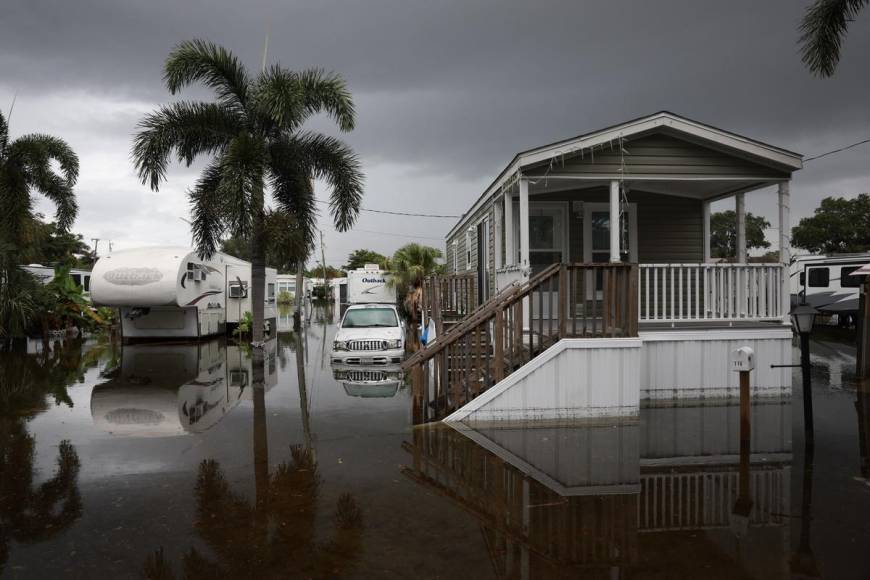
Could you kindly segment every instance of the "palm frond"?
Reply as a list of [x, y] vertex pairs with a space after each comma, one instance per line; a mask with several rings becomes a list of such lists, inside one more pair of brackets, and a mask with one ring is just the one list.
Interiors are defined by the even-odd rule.
[[342, 78], [337, 73], [328, 73], [320, 69], [307, 69], [298, 74], [298, 81], [303, 97], [303, 104], [308, 115], [324, 112], [332, 118], [338, 125], [341, 131], [346, 132], [352, 131], [355, 126], [355, 108], [351, 94]]
[[276, 158], [273, 152], [269, 175], [269, 182], [273, 197], [281, 211], [293, 217], [301, 234], [305, 251], [303, 256], [308, 257], [314, 248], [318, 211], [310, 177], [299, 171], [300, 167], [290, 159], [283, 157]]
[[842, 44], [847, 33], [849, 24], [867, 4], [869, 0], [817, 0], [807, 9], [800, 26], [801, 35], [799, 40], [803, 63], [815, 74], [827, 78], [833, 74], [840, 60]]
[[202, 82], [214, 90], [222, 103], [243, 110], [247, 105], [247, 99], [250, 81], [245, 68], [236, 56], [224, 48], [203, 40], [196, 39], [179, 43], [171, 52], [164, 65], [164, 82], [171, 93], [175, 94], [184, 87], [195, 82]]
[[205, 168], [194, 187], [188, 191], [192, 217], [191, 227], [194, 243], [200, 256], [204, 258], [210, 258], [217, 250], [226, 227], [226, 216], [224, 210], [224, 203], [221, 197], [221, 182], [223, 178], [222, 168], [216, 163], [212, 163]]
[[50, 171], [49, 161], [56, 161], [59, 165], [64, 178], [71, 188], [76, 183], [79, 171], [79, 159], [70, 146], [62, 139], [47, 134], [29, 134], [18, 138], [9, 145], [8, 157], [17, 158], [22, 162], [32, 167], [44, 167]]
[[0, 157], [2, 157], [8, 144], [8, 124], [2, 112], [0, 112]]
[[342, 232], [351, 228], [358, 217], [363, 193], [363, 177], [359, 161], [352, 149], [336, 138], [309, 132], [304, 132], [295, 136], [293, 141], [304, 166], [311, 177], [325, 180], [331, 189], [330, 200], [330, 208], [336, 229]]
[[304, 120], [304, 109], [303, 98], [297, 78], [295, 74], [276, 65], [272, 65], [259, 76], [254, 91], [254, 99], [256, 108], [261, 120], [280, 131], [294, 131]]
[[175, 151], [178, 161], [190, 166], [198, 155], [219, 153], [241, 130], [242, 123], [237, 113], [231, 108], [221, 104], [197, 102], [179, 102], [160, 107], [156, 112], [146, 115], [139, 123], [132, 150], [134, 165], [141, 181], [156, 191], [161, 181], [165, 179], [170, 156]]
[[[32, 204], [30, 197], [31, 188], [37, 191], [53, 202], [56, 208], [56, 218], [58, 227], [63, 230], [68, 230], [72, 225], [77, 215], [78, 207], [73, 189], [79, 173], [79, 161], [77, 156], [64, 140], [51, 136], [42, 134], [29, 134], [21, 137], [12, 142], [8, 147], [6, 179], [15, 179], [12, 174], [11, 167], [15, 167], [19, 184], [14, 187], [3, 187], [2, 198], [2, 206], [7, 215], [29, 218]], [[54, 172], [51, 165], [52, 160], [60, 166], [61, 176]]]

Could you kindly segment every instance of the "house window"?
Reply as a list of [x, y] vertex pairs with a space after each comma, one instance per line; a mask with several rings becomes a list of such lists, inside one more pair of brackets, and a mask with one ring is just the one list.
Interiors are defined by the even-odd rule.
[[471, 250], [474, 233], [475, 232], [474, 228], [469, 228], [466, 233], [466, 243], [465, 247], [466, 257], [466, 270], [471, 270], [472, 258], [472, 250]]
[[830, 275], [828, 267], [823, 267], [819, 268], [809, 268], [808, 283], [809, 287], [822, 287], [827, 288], [829, 284]]
[[[532, 273], [536, 273], [555, 263], [560, 263], [567, 260], [567, 227], [566, 218], [567, 214], [565, 204], [532, 203], [529, 209], [529, 262]], [[514, 238], [514, 253], [519, 264], [519, 233]], [[520, 232], [519, 212], [514, 211], [514, 232]]]
[[458, 261], [458, 241], [454, 240], [452, 243], [453, 259], [453, 272], [459, 272]]
[[864, 276], [855, 276], [850, 275], [861, 266], [849, 266], [840, 268], [840, 285], [844, 288], [857, 288], [861, 286], [865, 280]]
[[275, 285], [274, 283], [270, 283], [268, 284], [267, 285], [267, 299], [270, 303], [271, 302], [275, 300]]

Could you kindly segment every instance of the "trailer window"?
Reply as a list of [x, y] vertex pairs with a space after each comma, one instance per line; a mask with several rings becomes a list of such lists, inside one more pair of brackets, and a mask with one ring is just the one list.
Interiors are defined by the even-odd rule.
[[273, 301], [275, 298], [275, 285], [274, 283], [271, 283], [267, 284], [267, 297], [269, 301]]
[[81, 278], [80, 274], [72, 274], [71, 276], [72, 280], [76, 286], [81, 286]]
[[799, 285], [803, 287], [804, 286], [806, 285], [806, 273], [804, 272], [800, 272], [799, 279]]
[[848, 288], [857, 288], [861, 286], [865, 279], [865, 276], [852, 276], [851, 273], [860, 268], [860, 266], [849, 266], [840, 268], [840, 279], [841, 287]]
[[829, 284], [830, 275], [828, 267], [823, 267], [819, 268], [809, 268], [808, 283], [809, 287], [822, 287], [827, 288]]
[[86, 275], [85, 277], [84, 275], [84, 283], [83, 287], [85, 292], [89, 292], [90, 282], [90, 276]]

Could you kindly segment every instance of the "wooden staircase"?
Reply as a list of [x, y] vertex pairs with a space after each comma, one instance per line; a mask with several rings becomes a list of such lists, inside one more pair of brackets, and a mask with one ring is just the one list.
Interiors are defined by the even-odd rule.
[[637, 266], [628, 264], [554, 264], [527, 281], [510, 287], [473, 310], [474, 284], [467, 285], [467, 276], [453, 276], [429, 280], [424, 286], [424, 304], [436, 324], [437, 338], [406, 360], [402, 367], [412, 376], [415, 424], [440, 420], [523, 366], [562, 338], [637, 337]]

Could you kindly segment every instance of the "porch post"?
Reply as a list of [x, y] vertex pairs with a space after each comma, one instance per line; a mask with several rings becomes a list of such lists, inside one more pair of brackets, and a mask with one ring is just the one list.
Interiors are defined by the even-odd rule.
[[502, 234], [503, 228], [503, 206], [501, 201], [495, 201], [494, 206], [493, 231], [494, 243], [494, 253], [495, 271], [498, 272], [502, 267], [503, 261], [502, 263], [503, 240]]
[[707, 263], [711, 262], [711, 244], [710, 240], [711, 236], [710, 223], [710, 201], [703, 201], [703, 231], [702, 235], [703, 239], [703, 262]]
[[515, 264], [514, 238], [513, 223], [513, 213], [512, 194], [508, 191], [503, 194], [504, 213], [505, 249], [505, 257], [504, 262], [505, 266], [511, 266]]
[[610, 185], [610, 262], [621, 262], [620, 241], [620, 236], [621, 230], [619, 206], [619, 180], [611, 180]]
[[748, 259], [747, 251], [746, 230], [745, 193], [738, 193], [735, 198], [736, 202], [736, 261], [742, 264], [747, 263]]
[[528, 179], [521, 177], [519, 180], [519, 205], [520, 239], [520, 266], [524, 271], [528, 271], [530, 267], [529, 244], [529, 220]]
[[789, 268], [790, 262], [790, 187], [790, 181], [786, 181], [779, 184], [778, 189], [779, 233], [779, 244], [781, 271], [782, 309], [783, 319], [784, 323], [789, 323], [790, 299]]

